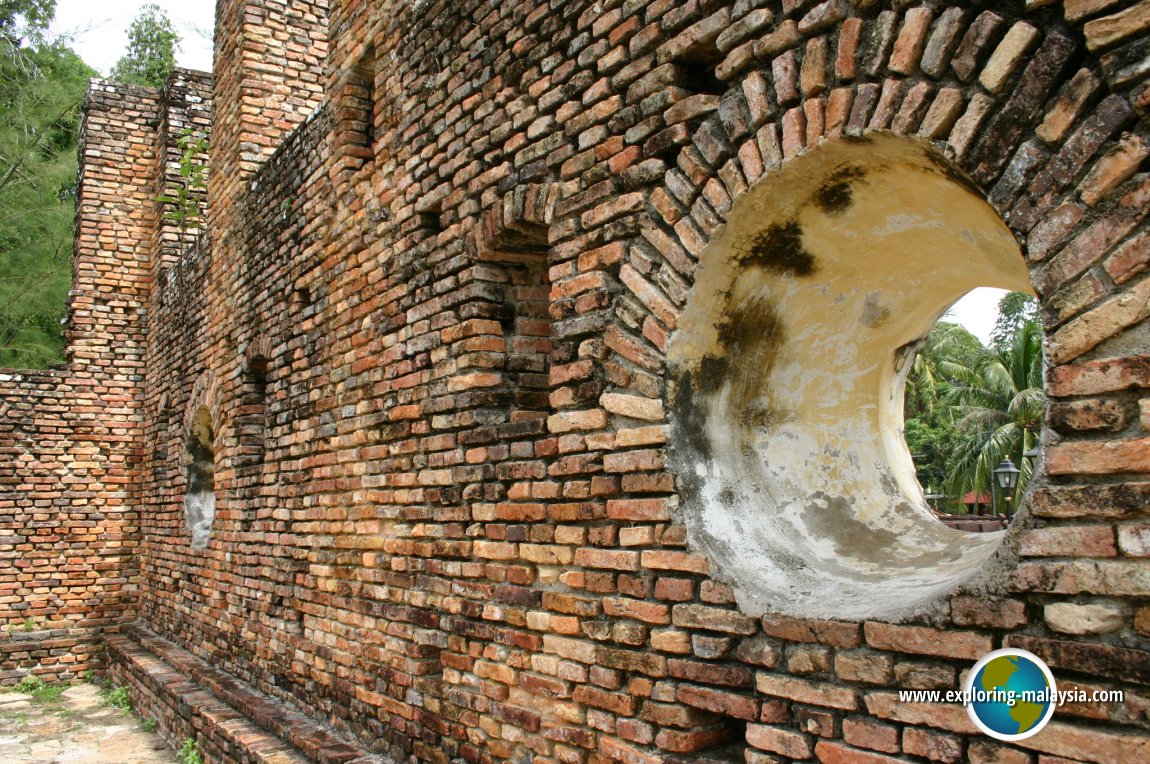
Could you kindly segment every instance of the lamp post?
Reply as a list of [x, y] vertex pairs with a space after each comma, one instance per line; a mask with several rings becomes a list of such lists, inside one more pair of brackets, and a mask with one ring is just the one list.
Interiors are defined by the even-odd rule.
[[1011, 516], [1010, 505], [1014, 491], [1017, 485], [1020, 471], [1007, 456], [992, 472], [995, 482], [1001, 490], [1005, 504], [1005, 514], [1008, 522]]

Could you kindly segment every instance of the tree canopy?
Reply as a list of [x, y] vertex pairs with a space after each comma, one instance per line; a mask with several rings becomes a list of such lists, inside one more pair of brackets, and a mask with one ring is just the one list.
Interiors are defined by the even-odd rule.
[[1011, 346], [1018, 331], [1028, 322], [1035, 321], [1037, 316], [1037, 301], [1033, 296], [1020, 292], [1009, 292], [1000, 299], [998, 306], [999, 314], [990, 336], [991, 346], [997, 351], [1005, 351]]
[[40, 40], [55, 15], [56, 0], [0, 0], [0, 35], [9, 41], [18, 43], [27, 39]]
[[181, 38], [164, 12], [159, 6], [150, 3], [143, 6], [128, 30], [129, 45], [125, 55], [119, 59], [112, 72], [111, 79], [117, 82], [155, 87], [163, 86], [175, 63], [175, 54]]
[[54, 9], [54, 0], [0, 1], [0, 367], [42, 368], [63, 361], [63, 343], [60, 324], [71, 279], [71, 247], [76, 175], [76, 148], [80, 106], [90, 78], [97, 74], [63, 43], [42, 37]]
[[1042, 330], [1038, 323], [1025, 317], [1033, 314], [1033, 299], [1019, 292], [1004, 296], [998, 327], [1017, 325], [1010, 338], [989, 349], [960, 326], [940, 320], [920, 349], [907, 379], [904, 409], [906, 442], [914, 460], [919, 481], [928, 493], [945, 496], [950, 510], [961, 510], [960, 500], [966, 493], [989, 494], [992, 470], [1008, 455], [1022, 471], [1015, 495], [1021, 495], [1030, 476], [1031, 462], [1022, 456], [1035, 445], [1045, 412], [1042, 385]]

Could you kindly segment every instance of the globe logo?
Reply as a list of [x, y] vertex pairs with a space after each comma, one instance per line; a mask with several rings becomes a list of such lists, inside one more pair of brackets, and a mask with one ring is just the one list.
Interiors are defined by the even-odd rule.
[[969, 673], [965, 686], [968, 714], [976, 726], [988, 736], [1004, 741], [1016, 741], [1030, 737], [1040, 731], [1050, 719], [1057, 704], [1057, 691], [1052, 673], [1042, 660], [1030, 652], [1014, 648], [1004, 648], [990, 653], [981, 658]]

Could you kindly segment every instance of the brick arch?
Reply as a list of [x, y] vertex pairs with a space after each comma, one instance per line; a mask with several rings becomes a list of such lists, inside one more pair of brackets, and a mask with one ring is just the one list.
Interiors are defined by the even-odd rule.
[[223, 423], [219, 405], [221, 389], [219, 379], [212, 370], [206, 370], [200, 374], [193, 385], [188, 402], [185, 407], [182, 422], [183, 433], [187, 433], [195, 417], [201, 408], [207, 408], [210, 414], [215, 440], [219, 442], [221, 435]]
[[547, 248], [549, 227], [553, 220], [555, 205], [560, 195], [559, 184], [520, 184], [489, 205], [482, 214], [474, 232], [475, 251], [481, 260], [507, 260], [535, 257], [534, 253]]
[[[1086, 308], [1110, 306], [1105, 312], [1115, 334], [1146, 316], [1110, 303], [1127, 290], [1135, 292], [1126, 303], [1150, 296], [1150, 290], [1127, 284], [1145, 264], [1135, 235], [1150, 189], [1134, 178], [1145, 156], [1149, 126], [1123, 90], [1134, 77], [1120, 66], [1122, 51], [1103, 52], [1126, 40], [1134, 26], [1096, 20], [1079, 29], [1082, 13], [1068, 9], [1065, 26], [1025, 15], [1008, 22], [997, 10], [911, 8], [903, 14], [888, 10], [866, 18], [846, 15], [846, 3], [822, 3], [799, 19], [781, 22], [771, 35], [742, 42], [726, 28], [700, 22], [663, 47], [681, 54], [705, 44], [722, 44], [729, 52], [715, 70], [728, 87], [723, 96], [689, 96], [666, 112], [698, 124], [688, 133], [676, 131], [682, 144], [662, 186], [652, 196], [656, 248], [670, 237], [680, 245], [674, 255], [696, 257], [742, 192], [791, 158], [823, 142], [858, 137], [877, 130], [930, 141], [977, 185], [1024, 246], [1036, 290], [1043, 299], [1054, 364], [1074, 359], [1093, 348], [1081, 318]], [[1086, 271], [1100, 264], [1108, 277], [1103, 284]], [[694, 264], [680, 262], [688, 276]]]
[[[248, 345], [244, 354], [245, 372], [261, 371], [266, 372], [266, 368], [273, 357], [272, 339], [264, 334], [258, 334]], [[265, 368], [260, 369], [261, 365]]]
[[[907, 723], [965, 733], [965, 719], [946, 719], [924, 707], [901, 711], [880, 691], [868, 695], [864, 712], [852, 687], [858, 683], [889, 684], [889, 654], [912, 654], [928, 662], [973, 658], [997, 645], [1024, 647], [1044, 657], [1057, 672], [1084, 672], [1110, 684], [1133, 675], [1106, 666], [1113, 657], [1146, 671], [1145, 638], [1133, 636], [1127, 650], [1073, 630], [1081, 592], [1095, 596], [1100, 612], [1130, 612], [1145, 591], [1128, 576], [1138, 577], [1133, 529], [1105, 523], [1131, 517], [1125, 503], [1145, 494], [1149, 442], [1133, 418], [1138, 410], [1136, 387], [1145, 384], [1145, 343], [1139, 332], [1150, 312], [1144, 221], [1150, 184], [1139, 172], [1146, 152], [1144, 107], [1126, 91], [1134, 78], [1115, 74], [1123, 55], [1114, 50], [1138, 37], [1102, 42], [1104, 26], [1084, 30], [1055, 18], [1061, 7], [1006, 23], [953, 71], [968, 35], [990, 11], [918, 8], [824, 21], [795, 13], [791, 21], [751, 31], [727, 46], [717, 71], [726, 86], [722, 93], [691, 94], [667, 109], [669, 126], [647, 139], [644, 154], [663, 141], [667, 172], [639, 213], [642, 257], [629, 260], [618, 273], [625, 299], [642, 305], [640, 317], [608, 330], [613, 363], [660, 371], [668, 335], [675, 330], [700, 254], [747, 188], [822, 142], [848, 140], [878, 131], [931, 142], [996, 209], [1020, 243], [1040, 301], [1047, 333], [1049, 410], [1041, 479], [1031, 497], [1032, 522], [1015, 532], [1021, 558], [997, 596], [958, 594], [943, 603], [944, 614], [932, 624], [846, 623], [767, 615], [762, 624], [767, 636], [798, 650], [843, 652], [842, 665], [829, 680], [792, 679], [780, 661], [757, 682], [758, 693], [780, 702], [846, 711], [854, 729], [845, 743], [797, 734], [784, 711], [747, 735], [754, 748], [800, 759], [844, 760], [871, 744], [864, 731], [876, 724]], [[1089, 746], [1112, 746], [1116, 757], [1132, 757], [1143, 743], [1112, 728], [1085, 745], [1070, 744], [1071, 725], [1021, 748], [1084, 757]], [[618, 385], [600, 399], [618, 428], [664, 417], [659, 403]], [[1018, 24], [1016, 64], [990, 71], [996, 52]], [[713, 42], [732, 28], [702, 21], [680, 35]], [[613, 516], [635, 520], [649, 498], [617, 501]], [[717, 712], [736, 707], [733, 697], [722, 704], [679, 696], [679, 702]], [[651, 451], [632, 451], [611, 458], [652, 460]], [[845, 37], [858, 55], [844, 59], [838, 46]], [[908, 740], [885, 749], [876, 750], [914, 752]], [[1105, 633], [1132, 634], [1130, 621]], [[620, 759], [641, 748], [619, 743]], [[731, 64], [740, 45], [748, 48], [742, 63]], [[847, 5], [823, 2], [811, 14]], [[971, 737], [972, 751], [993, 749]], [[840, 79], [840, 65], [854, 73]]]
[[[1126, 92], [1140, 86], [1129, 52], [1145, 34], [1133, 20], [1137, 9], [1082, 24], [1089, 11], [1076, 6], [1006, 19], [1002, 9], [922, 8], [852, 16], [844, 3], [824, 3], [780, 23], [766, 36], [752, 25], [718, 26], [710, 18], [688, 28], [660, 49], [662, 59], [689, 58], [701, 48], [718, 45], [727, 53], [714, 72], [727, 86], [722, 96], [689, 96], [666, 111], [693, 129], [661, 137], [681, 142], [663, 185], [652, 193], [644, 237], [687, 279], [703, 247], [746, 188], [794, 157], [826, 141], [849, 139], [877, 130], [927, 140], [966, 174], [1003, 218], [1023, 247], [1047, 329], [1051, 394], [1087, 394], [1067, 380], [1084, 372], [1057, 369], [1109, 341], [1121, 356], [1122, 334], [1147, 318], [1150, 282], [1138, 279], [1146, 265], [1145, 236], [1139, 226], [1150, 198], [1150, 183], [1136, 173], [1149, 152], [1144, 93]], [[629, 287], [651, 312], [657, 337], [674, 328], [667, 316], [682, 294], [662, 293], [632, 271]], [[1060, 474], [1073, 474], [1083, 448], [1068, 446], [1051, 450], [1048, 466]], [[1136, 445], [1119, 448], [1119, 464], [1106, 465], [1095, 456], [1091, 470], [1112, 473], [1119, 466], [1146, 468]]]

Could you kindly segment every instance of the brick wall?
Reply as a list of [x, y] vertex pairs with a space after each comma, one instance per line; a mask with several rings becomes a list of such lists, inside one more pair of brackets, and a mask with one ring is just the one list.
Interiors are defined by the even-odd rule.
[[148, 291], [148, 247], [155, 218], [154, 166], [160, 106], [155, 92], [100, 85], [89, 92], [83, 125], [73, 283], [67, 338], [68, 366], [51, 372], [0, 371], [0, 507], [0, 622], [7, 630], [0, 638], [0, 684], [14, 684], [29, 671], [50, 679], [71, 679], [97, 664], [101, 636], [131, 617], [139, 588], [137, 492], [143, 419], [144, 326]]
[[[1145, 2], [934, 3], [822, 2], [472, 3], [334, 4], [325, 101], [284, 140], [289, 124], [240, 172], [225, 156], [237, 129], [213, 143], [212, 232], [156, 285], [148, 335], [148, 431], [141, 476], [141, 631], [151, 629], [270, 697], [342, 729], [369, 749], [424, 761], [644, 762], [685, 761], [1143, 761], [1150, 746], [1150, 568], [1146, 567], [1147, 437], [1146, 119]], [[802, 151], [879, 130], [929, 140], [984, 192], [1022, 243], [1047, 324], [1049, 419], [1038, 486], [1004, 546], [997, 584], [946, 596], [928, 615], [898, 623], [827, 621], [739, 611], [728, 583], [709, 578], [710, 561], [687, 546], [675, 478], [665, 467], [668, 442], [665, 353], [706, 244], [746, 189]], [[1040, 735], [1009, 745], [980, 736], [958, 706], [897, 703], [898, 688], [953, 688], [981, 654], [1006, 644], [1031, 649], [1049, 662], [1062, 687], [1124, 689], [1125, 702], [1064, 706]], [[192, 549], [183, 511], [188, 423], [207, 407], [214, 432], [216, 517], [207, 549]], [[237, 58], [216, 84], [217, 137], [246, 77], [296, 92], [290, 69]], [[247, 44], [232, 35], [238, 9], [224, 6], [220, 50]], [[286, 38], [319, 39], [308, 17], [286, 23]], [[153, 707], [160, 686], [133, 679]]]

